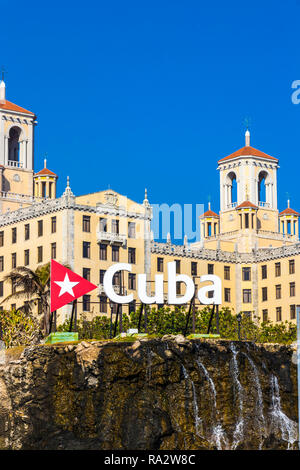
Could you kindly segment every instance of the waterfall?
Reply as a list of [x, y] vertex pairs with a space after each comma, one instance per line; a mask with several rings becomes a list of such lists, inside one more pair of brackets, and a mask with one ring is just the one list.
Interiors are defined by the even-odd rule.
[[214, 408], [217, 412], [216, 394], [216, 389], [214, 383], [209, 374], [207, 370], [200, 360], [201, 359], [197, 358], [196, 361], [197, 364], [199, 369], [202, 370], [209, 384], [212, 391], [214, 406]]
[[297, 428], [297, 423], [290, 419], [286, 415], [282, 410], [281, 405], [280, 391], [277, 377], [272, 374], [271, 377], [272, 403], [271, 415], [272, 423], [275, 431], [278, 427], [280, 430], [282, 439], [288, 443], [288, 450], [297, 440], [298, 435]]
[[198, 405], [196, 392], [194, 383], [183, 364], [181, 364], [185, 380], [189, 383], [190, 383], [192, 388], [193, 402], [193, 409], [194, 413], [195, 423], [196, 434], [199, 436], [203, 435], [202, 434], [202, 420], [199, 416], [199, 409]]
[[237, 358], [238, 351], [236, 350], [235, 346], [232, 342], [230, 346], [233, 355], [231, 363], [232, 365], [232, 373], [234, 388], [234, 394], [237, 401], [238, 407], [238, 418], [233, 435], [233, 442], [231, 447], [234, 451], [238, 445], [243, 438], [244, 432], [243, 406], [243, 388], [239, 379], [239, 372]]
[[[228, 442], [225, 431], [223, 428], [221, 423], [217, 421], [212, 430], [211, 436], [211, 440], [216, 446], [218, 450], [228, 449]], [[196, 361], [198, 368], [203, 372], [205, 377], [209, 384], [212, 393], [213, 407], [213, 419], [217, 420], [217, 412], [218, 414], [217, 405], [217, 394], [216, 390], [215, 385], [209, 373], [203, 363], [197, 357]], [[198, 350], [198, 344], [197, 347]]]

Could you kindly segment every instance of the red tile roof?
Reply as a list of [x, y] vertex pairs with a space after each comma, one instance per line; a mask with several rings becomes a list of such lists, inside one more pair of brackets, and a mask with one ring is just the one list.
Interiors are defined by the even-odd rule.
[[289, 208], [287, 208], [280, 213], [279, 216], [284, 215], [295, 215], [299, 216], [300, 214], [294, 210], [288, 207]]
[[207, 217], [215, 217], [219, 218], [219, 215], [214, 212], [210, 210], [207, 211], [199, 217], [202, 217], [200, 218]]
[[257, 206], [249, 201], [244, 201], [244, 202], [240, 204], [240, 205], [236, 207], [236, 209], [245, 208], [250, 208], [248, 207], [258, 209], [258, 206]]
[[46, 175], [53, 176], [57, 177], [57, 175], [53, 172], [50, 170], [46, 168], [43, 168], [43, 169], [36, 173], [35, 174], [34, 176], [41, 176]]
[[247, 147], [243, 147], [235, 152], [226, 157], [225, 157], [218, 161], [219, 163], [228, 160], [233, 159], [240, 156], [255, 156], [275, 161], [279, 160], [267, 154], [250, 146], [245, 146]]
[[35, 116], [35, 114], [7, 100], [3, 101], [5, 102], [0, 102], [0, 109], [4, 109], [5, 110], [18, 112], [33, 115], [31, 116]]

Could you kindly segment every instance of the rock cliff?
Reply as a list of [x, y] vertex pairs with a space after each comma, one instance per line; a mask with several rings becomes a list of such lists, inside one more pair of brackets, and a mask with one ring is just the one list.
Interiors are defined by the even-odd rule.
[[292, 360], [293, 350], [289, 347], [277, 345], [260, 346], [252, 343], [215, 340], [186, 340], [182, 337], [165, 336], [162, 340], [152, 339], [130, 342], [97, 341], [74, 344], [41, 345], [28, 348], [16, 348], [0, 352], [0, 449], [147, 449], [151, 450], [192, 449], [296, 449], [297, 433], [297, 389], [296, 366]]

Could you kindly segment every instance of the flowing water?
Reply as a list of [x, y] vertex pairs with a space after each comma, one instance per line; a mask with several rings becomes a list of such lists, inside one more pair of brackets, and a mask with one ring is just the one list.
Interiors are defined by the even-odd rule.
[[279, 389], [278, 380], [276, 376], [272, 374], [271, 377], [272, 404], [271, 415], [271, 423], [274, 427], [274, 431], [279, 428], [280, 430], [282, 439], [288, 443], [287, 448], [290, 449], [297, 440], [297, 423], [290, 419], [286, 415], [282, 410], [281, 405], [280, 391]]
[[202, 420], [199, 415], [199, 410], [196, 392], [195, 385], [183, 364], [181, 364], [185, 380], [189, 383], [190, 383], [192, 388], [193, 404], [193, 408], [195, 421], [195, 425], [196, 433], [198, 436], [202, 435]]
[[231, 372], [233, 381], [234, 391], [234, 396], [237, 406], [238, 414], [238, 418], [233, 435], [233, 440], [231, 448], [234, 450], [243, 439], [244, 433], [244, 428], [243, 405], [243, 388], [240, 381], [239, 376], [239, 371], [237, 357], [238, 352], [233, 342], [230, 346], [233, 355], [231, 363]]

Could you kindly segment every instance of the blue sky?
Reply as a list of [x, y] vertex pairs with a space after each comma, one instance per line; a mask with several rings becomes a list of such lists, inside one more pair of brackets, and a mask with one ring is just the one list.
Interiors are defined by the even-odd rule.
[[300, 78], [299, 37], [300, 0], [243, 2], [233, 1], [150, 0], [64, 2], [23, 2], [16, 0], [13, 5], [1, 0], [1, 30], [2, 42], [0, 61], [6, 68], [7, 99], [36, 112], [37, 117], [35, 170], [42, 168], [44, 153], [48, 154], [48, 166], [59, 175], [58, 193], [63, 192], [68, 174], [75, 194], [97, 191], [110, 187], [137, 201], [142, 201], [147, 186], [150, 203], [206, 203], [210, 195], [213, 210], [219, 210], [219, 177], [216, 169], [218, 160], [244, 145], [244, 118], [251, 117], [251, 145], [280, 159], [279, 182], [279, 209], [285, 208], [288, 191], [293, 208], [300, 210], [300, 197], [298, 193], [300, 166], [300, 105], [291, 104], [292, 82]]

